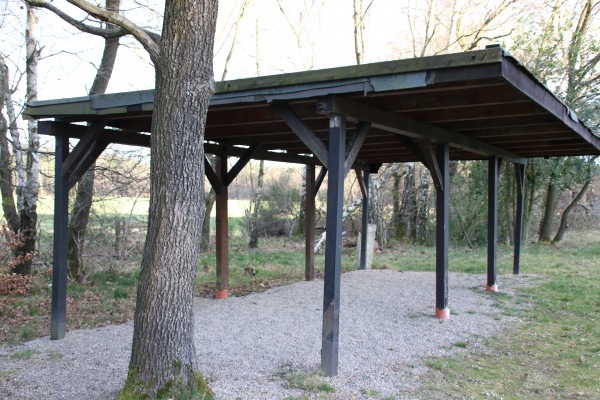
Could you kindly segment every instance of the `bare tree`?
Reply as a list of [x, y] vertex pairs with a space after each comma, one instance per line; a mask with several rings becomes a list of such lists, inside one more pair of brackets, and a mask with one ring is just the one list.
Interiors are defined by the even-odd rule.
[[[40, 159], [39, 152], [39, 139], [36, 122], [28, 121], [27, 138], [28, 144], [24, 152], [21, 148], [21, 139], [17, 125], [17, 113], [15, 109], [10, 86], [8, 68], [4, 61], [4, 57], [0, 57], [1, 91], [2, 102], [7, 111], [8, 121], [3, 117], [2, 141], [1, 146], [1, 168], [3, 209], [10, 229], [21, 238], [22, 244], [15, 249], [15, 254], [21, 261], [14, 264], [12, 272], [23, 275], [31, 274], [33, 255], [36, 249], [37, 227], [37, 203], [38, 199]], [[25, 34], [26, 60], [26, 97], [29, 102], [37, 99], [38, 64], [40, 57], [40, 47], [36, 37], [38, 18], [35, 9], [27, 5], [26, 10], [27, 16]], [[10, 133], [17, 174], [16, 203], [14, 197], [9, 140], [6, 133]]]
[[240, 8], [240, 12], [236, 21], [234, 25], [234, 32], [231, 46], [226, 58], [224, 67], [221, 79], [223, 81], [225, 80], [228, 72], [228, 67], [234, 52], [238, 43], [239, 28], [244, 18], [245, 13], [252, 0], [244, 0]]
[[[320, 29], [320, 10], [325, 0], [303, 0], [303, 2], [288, 2], [287, 4], [301, 5], [301, 10], [292, 10], [288, 7], [284, 6], [284, 0], [276, 0], [281, 13], [292, 32], [294, 37], [302, 64], [302, 70], [311, 70], [315, 67], [316, 51], [315, 37]], [[316, 22], [319, 25], [316, 29], [309, 24]]]
[[218, 1], [166, 1], [162, 37], [135, 24], [123, 14], [97, 6], [84, 0], [69, 0], [72, 4], [88, 14], [92, 20], [109, 22], [118, 28], [92, 26], [74, 18], [51, 3], [41, 0], [31, 0], [31, 4], [49, 9], [80, 30], [107, 38], [132, 34], [148, 52], [156, 70], [156, 79], [151, 136], [151, 181], [148, 232], [143, 255], [134, 322], [134, 333], [128, 376], [120, 398], [156, 397], [158, 393], [166, 397], [182, 397], [191, 393], [205, 393], [210, 391], [198, 371], [193, 338], [193, 295], [195, 270], [198, 259], [201, 226], [204, 215], [204, 203], [196, 200], [204, 197], [204, 162], [203, 139], [209, 102], [214, 90], [212, 62]]
[[365, 8], [364, 0], [353, 0], [353, 11], [354, 33], [354, 44], [356, 60], [357, 65], [362, 64], [364, 60], [365, 44], [365, 37], [366, 25], [365, 20], [369, 12], [374, 0], [370, 0]]
[[[68, 252], [69, 274], [71, 278], [80, 283], [85, 277], [87, 273], [82, 256], [86, 232], [93, 200], [95, 173], [95, 162], [90, 168], [82, 177], [77, 186], [74, 205], [70, 214], [70, 218], [68, 230]], [[119, 37], [105, 39], [104, 49], [100, 65], [98, 69], [89, 93], [91, 95], [101, 94], [105, 93], [113, 71], [119, 46]], [[120, 6], [120, 0], [106, 0], [106, 10], [118, 11]]]

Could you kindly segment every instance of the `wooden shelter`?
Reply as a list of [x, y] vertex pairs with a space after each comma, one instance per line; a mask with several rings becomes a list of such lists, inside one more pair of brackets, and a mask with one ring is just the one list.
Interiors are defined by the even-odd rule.
[[[218, 83], [208, 113], [204, 149], [218, 158], [215, 170], [206, 160], [189, 160], [205, 163], [207, 177], [216, 193], [217, 298], [228, 296], [227, 189], [250, 158], [303, 164], [308, 165], [306, 213], [306, 279], [314, 278], [314, 197], [328, 172], [323, 322], [321, 366], [329, 376], [337, 375], [338, 366], [338, 333], [341, 259], [341, 224], [344, 178], [352, 170], [356, 171], [363, 195], [363, 230], [366, 230], [369, 178], [383, 163], [420, 161], [430, 170], [436, 192], [436, 318], [448, 318], [449, 160], [487, 159], [489, 163], [488, 230], [488, 263], [487, 290], [497, 290], [496, 263], [498, 174], [501, 161], [514, 163], [518, 195], [516, 219], [514, 273], [518, 273], [521, 236], [524, 175], [527, 159], [533, 157], [568, 156], [600, 154], [600, 140], [568, 108], [517, 61], [499, 46], [489, 46], [485, 50], [223, 82]], [[110, 143], [151, 146], [150, 128], [153, 109], [153, 90], [143, 91], [34, 102], [28, 104], [25, 113], [29, 118], [39, 119], [39, 133], [56, 137], [56, 190], [51, 338], [64, 338], [66, 313], [67, 238], [68, 191]], [[362, 256], [363, 268], [367, 236], [363, 231]], [[237, 157], [235, 165], [228, 171], [227, 157]], [[73, 149], [69, 150], [69, 138], [81, 139]]]

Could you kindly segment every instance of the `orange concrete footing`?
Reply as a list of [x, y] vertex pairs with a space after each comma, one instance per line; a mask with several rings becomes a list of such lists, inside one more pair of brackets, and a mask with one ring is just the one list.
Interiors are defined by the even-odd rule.
[[488, 291], [494, 292], [498, 292], [498, 285], [486, 285], [486, 286], [485, 290]]
[[229, 297], [229, 293], [227, 290], [223, 290], [221, 291], [216, 291], [215, 294], [215, 298], [218, 299], [224, 299]]
[[448, 308], [442, 309], [437, 309], [436, 307], [435, 313], [435, 317], [438, 319], [443, 319], [448, 320], [450, 317], [450, 311]]

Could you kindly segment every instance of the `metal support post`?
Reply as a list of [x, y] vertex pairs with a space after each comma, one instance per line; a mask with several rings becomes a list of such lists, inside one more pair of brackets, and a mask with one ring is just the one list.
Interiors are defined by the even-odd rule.
[[68, 263], [67, 259], [68, 245], [67, 235], [68, 231], [68, 205], [69, 175], [63, 176], [61, 173], [63, 163], [69, 153], [69, 137], [56, 137], [55, 154], [55, 198], [54, 221], [53, 256], [52, 287], [51, 326], [51, 340], [59, 340], [65, 338], [66, 328], [67, 273]]
[[449, 146], [447, 142], [438, 143], [437, 154], [437, 161], [440, 181], [438, 186], [436, 186], [436, 304], [435, 317], [441, 319], [449, 319], [450, 313], [448, 306], [448, 261], [449, 227]]
[[321, 357], [321, 368], [329, 376], [336, 376], [338, 372], [338, 354], [340, 291], [341, 269], [342, 223], [342, 213], [345, 166], [344, 168], [345, 156], [346, 116], [336, 115], [330, 115], [328, 162], [329, 172], [327, 198], [327, 210], [326, 227], [327, 237], [325, 253], [325, 265], [324, 288], [322, 344]]
[[487, 234], [488, 244], [487, 273], [487, 279], [486, 290], [495, 292], [498, 291], [497, 278], [497, 231], [498, 197], [498, 183], [500, 164], [500, 159], [494, 156], [490, 156], [488, 164], [489, 165], [488, 172], [488, 236]]

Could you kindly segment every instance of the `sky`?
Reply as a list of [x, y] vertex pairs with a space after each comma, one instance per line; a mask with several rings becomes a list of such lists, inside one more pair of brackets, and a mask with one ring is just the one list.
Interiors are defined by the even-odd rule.
[[[286, 14], [301, 34], [301, 47], [297, 45], [294, 33], [279, 8], [276, 0], [252, 0], [240, 25], [236, 48], [229, 65], [227, 79], [232, 79], [256, 76], [257, 32], [261, 75], [266, 75], [355, 64], [353, 33], [353, 13], [352, 0], [299, 0], [283, 0]], [[103, 42], [101, 38], [78, 32], [48, 11], [41, 10], [38, 36], [43, 47], [40, 65], [39, 100], [82, 96], [86, 95], [95, 74], [95, 67], [100, 61]], [[366, 61], [373, 62], [394, 58], [394, 42], [399, 40], [399, 24], [406, 1], [375, 0], [368, 16], [367, 25], [368, 31]], [[154, 88], [153, 68], [145, 51], [131, 38], [123, 38], [108, 92], [119, 92]], [[242, 0], [220, 0], [219, 5], [219, 17], [215, 43], [214, 69], [216, 80], [220, 80], [227, 55], [232, 44], [234, 22], [238, 17]], [[162, 4], [154, 4], [150, 10], [139, 7], [133, 0], [123, 0], [123, 7], [136, 22], [159, 32]], [[3, 49], [17, 59], [20, 51], [22, 57], [22, 27], [15, 23], [9, 45], [19, 50], [11, 52]], [[5, 0], [15, 15], [26, 15], [19, 0]], [[53, 4], [66, 10], [75, 10], [63, 0], [54, 0]], [[4, 32], [10, 32], [7, 21], [2, 26]], [[18, 71], [15, 65], [13, 79]], [[304, 18], [299, 24], [301, 12]]]

